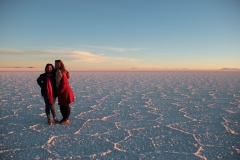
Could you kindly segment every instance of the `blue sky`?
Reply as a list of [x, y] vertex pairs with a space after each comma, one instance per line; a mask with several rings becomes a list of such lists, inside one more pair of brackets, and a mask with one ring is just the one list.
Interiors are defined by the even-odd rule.
[[44, 68], [46, 63], [54, 63], [54, 59], [61, 59], [69, 70], [147, 70], [180, 69], [184, 68], [193, 69], [210, 69], [233, 68], [240, 68], [240, 0], [123, 0], [75, 0], [70, 1], [62, 0], [43, 0], [39, 1], [35, 0], [0, 0], [0, 67], [25, 67]]

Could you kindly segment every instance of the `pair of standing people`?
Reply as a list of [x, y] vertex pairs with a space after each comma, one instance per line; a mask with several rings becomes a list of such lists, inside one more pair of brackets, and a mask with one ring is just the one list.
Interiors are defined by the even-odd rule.
[[58, 98], [58, 103], [60, 107], [60, 111], [62, 115], [63, 118], [60, 122], [62, 124], [66, 124], [70, 123], [69, 118], [71, 110], [69, 104], [73, 102], [74, 102], [74, 96], [72, 90], [69, 85], [68, 80], [70, 77], [69, 73], [65, 68], [64, 63], [60, 60], [55, 60], [55, 70], [52, 64], [46, 64], [45, 71], [46, 72], [42, 74], [38, 77], [37, 82], [38, 84], [41, 88], [41, 93], [44, 99], [45, 105], [45, 110], [48, 121], [48, 122], [51, 126], [52, 122], [52, 121], [50, 113], [52, 113], [53, 119], [57, 124], [58, 122], [58, 121], [54, 104], [57, 96]]

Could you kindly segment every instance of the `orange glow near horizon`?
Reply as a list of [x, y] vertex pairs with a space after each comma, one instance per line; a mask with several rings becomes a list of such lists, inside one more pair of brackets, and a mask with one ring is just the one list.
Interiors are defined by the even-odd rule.
[[[240, 73], [240, 69], [233, 69], [229, 68], [221, 69], [183, 69], [172, 69], [168, 68], [164, 69], [113, 69], [115, 68], [109, 69], [110, 68], [106, 69], [102, 68], [96, 69], [95, 68], [89, 69], [90, 68], [86, 69], [72, 68], [67, 68], [67, 70], [72, 71], [239, 71]], [[26, 68], [22, 67], [16, 68], [12, 68], [8, 67], [10, 68], [0, 68], [0, 71], [40, 71], [44, 72], [44, 67], [42, 68]]]

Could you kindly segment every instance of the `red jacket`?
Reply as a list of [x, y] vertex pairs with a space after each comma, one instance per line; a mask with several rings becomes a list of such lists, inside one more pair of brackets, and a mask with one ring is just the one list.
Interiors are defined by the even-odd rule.
[[69, 85], [68, 79], [69, 77], [69, 73], [66, 73], [68, 74], [62, 76], [62, 78], [60, 82], [60, 84], [58, 88], [58, 104], [61, 106], [67, 105], [73, 102], [74, 102], [75, 98], [74, 100], [74, 95], [72, 90]]

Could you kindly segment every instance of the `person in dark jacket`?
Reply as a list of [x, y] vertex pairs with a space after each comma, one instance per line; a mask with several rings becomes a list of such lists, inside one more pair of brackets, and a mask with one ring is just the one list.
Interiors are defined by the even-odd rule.
[[42, 74], [37, 78], [37, 82], [38, 84], [41, 88], [41, 95], [43, 96], [45, 104], [45, 110], [48, 121], [48, 124], [52, 124], [51, 116], [50, 115], [50, 111], [52, 114], [53, 118], [56, 124], [58, 121], [56, 114], [54, 103], [55, 103], [57, 93], [55, 92], [57, 91], [56, 86], [56, 82], [55, 77], [54, 68], [52, 64], [46, 64], [45, 71], [46, 72]]
[[71, 111], [70, 106], [69, 104], [75, 101], [74, 96], [74, 95], [72, 90], [69, 84], [68, 80], [70, 76], [68, 71], [66, 70], [64, 65], [62, 61], [60, 60], [56, 60], [55, 62], [56, 74], [55, 72], [57, 91], [58, 101], [59, 107], [60, 105], [60, 110], [63, 117], [63, 119], [59, 122], [62, 124], [67, 124], [70, 122], [69, 119], [70, 113]]

